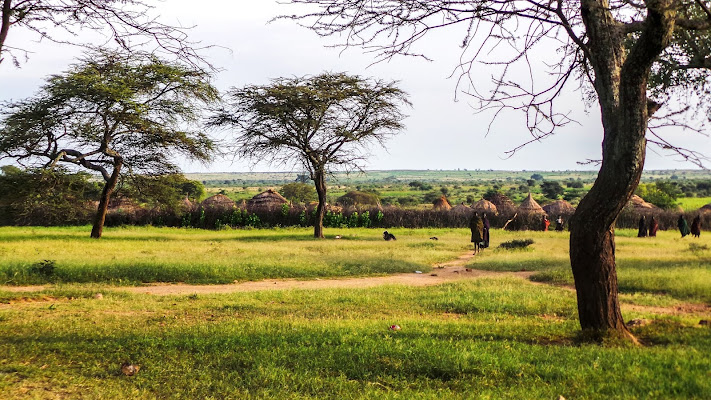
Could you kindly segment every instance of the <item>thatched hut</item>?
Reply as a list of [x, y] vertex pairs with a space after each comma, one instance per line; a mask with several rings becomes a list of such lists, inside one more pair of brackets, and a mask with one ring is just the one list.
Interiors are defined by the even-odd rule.
[[255, 196], [247, 202], [247, 209], [250, 211], [254, 211], [258, 210], [260, 211], [280, 209], [283, 204], [289, 204], [288, 200], [272, 189], [268, 189], [268, 190], [259, 194]]
[[492, 215], [498, 215], [498, 211], [496, 205], [488, 200], [482, 199], [472, 205], [471, 208], [477, 212], [484, 213]]
[[517, 208], [511, 199], [505, 195], [500, 193], [496, 193], [487, 200], [495, 205], [498, 212], [502, 213], [511, 212]]
[[707, 213], [711, 212], [711, 203], [706, 205], [705, 205], [699, 209], [699, 212], [702, 213]]
[[219, 194], [206, 198], [201, 204], [204, 208], [209, 209], [230, 209], [235, 207], [235, 202], [227, 196], [223, 194]]
[[451, 209], [451, 211], [461, 213], [466, 213], [471, 211], [471, 208], [467, 206], [463, 201], [462, 203], [455, 206]]
[[433, 208], [436, 210], [451, 210], [452, 208], [451, 204], [450, 204], [445, 195], [441, 195], [440, 198], [436, 199], [433, 204]]
[[630, 200], [628, 204], [631, 207], [635, 209], [642, 210], [649, 210], [658, 209], [659, 207], [647, 202], [639, 196], [637, 195], [633, 195]]
[[530, 214], [535, 213], [545, 213], [542, 207], [535, 201], [530, 192], [528, 197], [524, 200], [518, 208], [521, 212]]
[[571, 215], [575, 212], [575, 208], [571, 204], [564, 200], [557, 200], [542, 207], [545, 212], [549, 215], [552, 216], [567, 215]]

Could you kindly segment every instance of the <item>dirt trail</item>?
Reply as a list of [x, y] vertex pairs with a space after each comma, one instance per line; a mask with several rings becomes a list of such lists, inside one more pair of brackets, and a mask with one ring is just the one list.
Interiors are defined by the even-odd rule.
[[[131, 287], [111, 287], [110, 290], [124, 291], [134, 293], [159, 295], [221, 294], [239, 292], [249, 292], [269, 290], [348, 288], [368, 288], [386, 285], [403, 285], [417, 287], [437, 285], [448, 282], [476, 279], [486, 277], [503, 277], [507, 276], [527, 279], [536, 272], [529, 271], [509, 272], [488, 271], [466, 268], [465, 265], [475, 256], [469, 253], [448, 262], [436, 265], [430, 273], [404, 273], [379, 277], [335, 278], [308, 280], [284, 279], [271, 279], [259, 281], [251, 281], [231, 284], [215, 285], [168, 284], [162, 283]], [[647, 312], [658, 314], [670, 314], [675, 315], [688, 314], [711, 318], [711, 305], [684, 303], [671, 307], [659, 307], [625, 304], [621, 304], [622, 309], [626, 311]], [[15, 292], [35, 292], [51, 288], [51, 286], [26, 286], [22, 287], [0, 286], [0, 290]], [[574, 292], [574, 287], [563, 287]], [[530, 283], [543, 285], [547, 284], [528, 281]]]
[[431, 272], [425, 273], [404, 273], [379, 277], [335, 278], [310, 280], [282, 279], [270, 279], [259, 281], [252, 281], [232, 284], [218, 285], [159, 284], [137, 287], [115, 288], [117, 290], [157, 295], [198, 294], [246, 292], [268, 290], [301, 289], [350, 288], [367, 288], [386, 285], [429, 286], [453, 281], [478, 278], [490, 276], [518, 276], [527, 279], [533, 272], [514, 272], [506, 273], [477, 270], [465, 268], [466, 263], [475, 256], [471, 254], [465, 254], [454, 260], [435, 266]]

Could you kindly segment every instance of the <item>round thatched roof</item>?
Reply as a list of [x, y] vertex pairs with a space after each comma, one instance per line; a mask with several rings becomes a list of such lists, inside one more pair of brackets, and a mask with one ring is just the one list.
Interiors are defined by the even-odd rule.
[[575, 209], [571, 204], [564, 200], [558, 200], [553, 202], [542, 207], [545, 212], [550, 215], [569, 215], [574, 213]]
[[227, 208], [231, 208], [235, 206], [235, 202], [225, 195], [221, 194], [218, 194], [207, 198], [201, 203], [203, 207], [208, 208], [221, 208], [225, 209]]
[[535, 201], [530, 192], [528, 196], [522, 203], [519, 208], [522, 212], [531, 213], [544, 213], [543, 208]]
[[698, 210], [701, 213], [706, 213], [711, 212], [711, 203], [706, 205], [705, 205]]
[[497, 194], [492, 195], [488, 200], [495, 205], [499, 212], [503, 212], [507, 210], [512, 210], [516, 208], [516, 207], [512, 200], [505, 195], [500, 193], [495, 193]]
[[495, 215], [498, 215], [498, 211], [496, 205], [488, 200], [482, 199], [472, 205], [471, 208], [478, 212], [487, 213]]
[[262, 210], [280, 208], [283, 204], [287, 204], [288, 200], [272, 189], [268, 189], [268, 190], [259, 194], [255, 196], [247, 202], [247, 208], [251, 210], [256, 209]]
[[470, 207], [468, 207], [463, 201], [462, 203], [457, 205], [453, 207], [451, 211], [456, 212], [460, 212], [462, 213], [471, 211]]
[[638, 209], [657, 209], [658, 207], [652, 204], [647, 202], [637, 195], [633, 195], [630, 200], [629, 203], [633, 208]]
[[433, 208], [436, 210], [450, 210], [452, 207], [445, 196], [441, 194], [440, 198], [436, 199], [433, 204]]

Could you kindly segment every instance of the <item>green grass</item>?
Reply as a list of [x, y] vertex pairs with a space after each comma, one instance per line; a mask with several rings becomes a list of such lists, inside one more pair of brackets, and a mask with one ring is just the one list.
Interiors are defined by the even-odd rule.
[[[106, 290], [101, 301], [88, 296], [92, 290], [67, 287], [47, 292], [45, 301], [21, 302], [0, 308], [0, 389], [3, 399], [52, 398], [114, 399], [119, 398], [162, 399], [305, 399], [310, 398], [383, 399], [555, 399], [561, 395], [569, 399], [702, 399], [711, 396], [710, 361], [711, 334], [696, 325], [697, 320], [630, 313], [630, 317], [653, 317], [655, 322], [634, 332], [648, 344], [641, 348], [611, 344], [600, 346], [579, 343], [574, 294], [565, 289], [531, 284], [519, 279], [488, 279], [422, 288], [390, 286], [373, 289], [265, 292], [219, 295], [153, 297]], [[135, 377], [121, 376], [119, 367], [125, 360], [142, 366]], [[403, 327], [399, 332], [387, 329], [393, 323]]]
[[683, 210], [688, 211], [694, 211], [706, 205], [711, 203], [711, 197], [683, 197], [676, 200], [680, 207], [681, 206]]
[[[54, 282], [103, 282], [117, 284], [133, 284], [147, 282], [230, 283], [234, 281], [257, 280], [268, 278], [315, 278], [378, 275], [419, 270], [425, 272], [430, 270], [432, 264], [453, 259], [466, 250], [467, 239], [462, 230], [391, 230], [398, 238], [398, 242], [384, 242], [380, 229], [326, 229], [326, 240], [313, 239], [312, 229], [237, 230], [211, 231], [192, 229], [160, 228], [108, 228], [100, 240], [89, 239], [89, 227], [63, 228], [25, 228], [3, 227], [0, 231], [0, 284], [21, 285]], [[54, 267], [50, 274], [38, 271], [42, 264], [49, 264]], [[435, 234], [443, 239], [435, 242], [428, 239]], [[342, 240], [333, 239], [337, 235], [342, 235]]]
[[[616, 233], [616, 254], [619, 288], [622, 293], [632, 295], [640, 293], [655, 294], [668, 294], [674, 298], [711, 304], [711, 237], [703, 234], [699, 239], [690, 237], [680, 238], [676, 231], [659, 231], [657, 238], [636, 238], [636, 230], [618, 229]], [[473, 268], [498, 271], [538, 271], [532, 278], [536, 281], [567, 285], [574, 285], [569, 262], [568, 234], [559, 232], [509, 232], [493, 230], [491, 247], [476, 257], [469, 265]], [[497, 247], [503, 241], [532, 238], [534, 242], [530, 249], [516, 250], [504, 250]]]

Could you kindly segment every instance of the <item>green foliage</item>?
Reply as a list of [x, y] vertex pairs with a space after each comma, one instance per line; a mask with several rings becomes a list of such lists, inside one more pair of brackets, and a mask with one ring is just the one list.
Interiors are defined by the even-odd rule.
[[682, 192], [679, 189], [674, 183], [666, 182], [657, 182], [650, 184], [640, 184], [635, 192], [638, 196], [642, 197], [645, 201], [649, 202], [661, 208], [670, 209], [676, 207], [676, 200]]
[[202, 183], [185, 178], [182, 174], [170, 174], [168, 175], [132, 175], [129, 180], [129, 184], [124, 186], [120, 191], [123, 196], [130, 198], [140, 203], [144, 203], [151, 207], [160, 206], [172, 210], [176, 210], [181, 207], [185, 198], [189, 199], [195, 202], [204, 196], [205, 189]]
[[314, 185], [304, 183], [296, 182], [294, 183], [288, 183], [282, 186], [280, 192], [281, 195], [290, 201], [294, 203], [307, 203], [315, 201], [318, 199], [316, 191]]
[[555, 181], [543, 181], [540, 186], [542, 192], [547, 198], [552, 199], [557, 199], [565, 193], [565, 189], [561, 186], [559, 182]]
[[90, 180], [91, 176], [85, 173], [70, 173], [60, 168], [51, 170], [37, 169], [22, 170], [12, 166], [2, 166], [0, 176], [0, 224], [37, 225], [70, 225], [84, 222], [91, 213], [95, 212], [95, 207], [90, 201], [98, 197], [100, 190], [96, 183]]
[[433, 189], [432, 185], [418, 181], [413, 181], [408, 184], [412, 188], [423, 191], [428, 191]]
[[351, 191], [337, 199], [338, 203], [346, 206], [365, 205], [376, 205], [380, 203], [379, 197], [374, 193], [358, 191]]
[[530, 179], [535, 180], [543, 180], [544, 178], [541, 174], [537, 173], [535, 173], [531, 175]]

